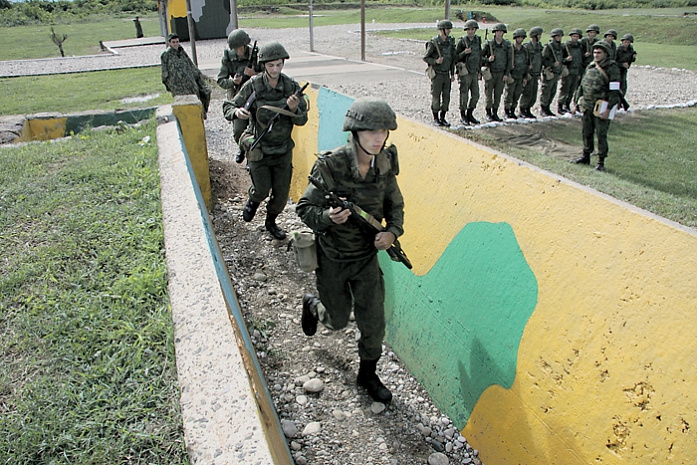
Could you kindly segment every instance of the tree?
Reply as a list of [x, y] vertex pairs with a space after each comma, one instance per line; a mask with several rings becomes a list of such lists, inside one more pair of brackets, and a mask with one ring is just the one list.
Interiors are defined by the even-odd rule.
[[63, 34], [61, 39], [58, 34], [56, 34], [53, 27], [51, 27], [52, 38], [53, 42], [57, 45], [60, 51], [61, 55], [61, 57], [65, 57], [64, 51], [63, 48], [63, 42], [68, 38], [68, 34]]

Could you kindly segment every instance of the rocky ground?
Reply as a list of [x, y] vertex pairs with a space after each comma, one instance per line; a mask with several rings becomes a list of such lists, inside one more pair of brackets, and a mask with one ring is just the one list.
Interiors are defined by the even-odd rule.
[[[357, 330], [354, 323], [341, 332], [320, 331], [312, 338], [305, 337], [300, 329], [301, 296], [314, 290], [314, 277], [298, 270], [286, 241], [275, 241], [263, 228], [264, 205], [254, 221], [246, 223], [240, 219], [250, 178], [243, 166], [233, 162], [236, 149], [231, 137], [231, 126], [220, 113], [223, 92], [216, 88], [206, 125], [215, 206], [211, 215], [219, 242], [251, 334], [290, 447], [297, 464], [377, 465], [458, 464], [480, 463], [477, 453], [458, 432], [458, 428], [437, 408], [418, 382], [412, 377], [388, 346], [378, 366], [381, 377], [395, 395], [389, 406], [373, 403], [355, 383], [358, 361], [356, 346]], [[670, 70], [636, 66], [629, 73], [629, 99], [634, 108], [649, 108], [656, 105], [680, 105], [697, 100], [694, 73], [676, 69]], [[351, 96], [378, 95], [390, 102], [398, 114], [430, 124], [428, 84], [425, 77], [423, 82], [366, 84], [359, 82], [332, 89]], [[388, 39], [370, 34], [366, 51], [366, 60], [423, 72], [422, 42]], [[157, 64], [163, 47], [158, 45], [118, 50], [119, 54], [86, 59], [66, 59], [51, 68], [66, 72], [95, 69]], [[360, 44], [356, 26], [331, 26], [314, 29], [314, 52], [360, 60]], [[272, 40], [281, 41], [289, 51], [311, 49], [307, 30], [249, 30], [251, 37], [263, 43]], [[43, 61], [0, 62], [0, 76], [41, 74], [46, 67]], [[197, 42], [199, 60], [219, 58], [225, 45], [224, 40]], [[302, 226], [290, 203], [279, 219], [281, 226], [288, 231]], [[449, 119], [457, 122], [457, 92], [454, 88]], [[415, 25], [369, 25], [368, 29], [411, 27]], [[476, 115], [483, 120], [483, 99]], [[641, 63], [641, 43], [636, 45]], [[456, 28], [455, 36], [463, 34]]]

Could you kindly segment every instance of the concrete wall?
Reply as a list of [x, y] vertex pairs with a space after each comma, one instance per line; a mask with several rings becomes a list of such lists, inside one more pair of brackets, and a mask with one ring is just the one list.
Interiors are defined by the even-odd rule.
[[[484, 147], [478, 146], [439, 130], [401, 118], [389, 140], [398, 146], [401, 169], [399, 180], [406, 202], [405, 236], [399, 240], [415, 267], [410, 271], [381, 254], [387, 286], [388, 342], [471, 443], [480, 449], [485, 464], [693, 463], [697, 454], [695, 427], [697, 423], [697, 325], [693, 319], [696, 310], [697, 232], [668, 221]], [[293, 199], [301, 196], [316, 153], [342, 144], [346, 140], [340, 126], [351, 99], [322, 88], [308, 91], [312, 109], [307, 126], [295, 129]]]

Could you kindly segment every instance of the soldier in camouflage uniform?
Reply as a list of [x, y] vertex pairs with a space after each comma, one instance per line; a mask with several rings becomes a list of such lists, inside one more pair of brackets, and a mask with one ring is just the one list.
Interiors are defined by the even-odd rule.
[[611, 49], [611, 53], [610, 58], [614, 60], [615, 59], [616, 51], [617, 47], [614, 41], [617, 39], [618, 35], [617, 31], [614, 29], [610, 29], [604, 33], [604, 41], [609, 45]]
[[625, 110], [629, 110], [629, 104], [626, 100], [627, 84], [627, 73], [632, 63], [636, 61], [636, 56], [637, 54], [632, 45], [634, 38], [632, 34], [626, 34], [622, 37], [621, 44], [617, 48], [615, 58], [615, 60], [619, 67], [621, 78], [621, 92], [623, 97], [622, 101], [622, 105]]
[[396, 116], [387, 103], [379, 99], [367, 97], [356, 100], [348, 110], [343, 125], [343, 131], [351, 131], [347, 144], [321, 155], [312, 168], [312, 175], [329, 190], [354, 203], [380, 221], [385, 220], [386, 229], [376, 234], [362, 229], [350, 210], [330, 207], [322, 193], [311, 183], [295, 208], [299, 216], [317, 235], [316, 249], [319, 263], [316, 275], [319, 298], [311, 294], [303, 296], [302, 328], [307, 337], [316, 334], [318, 320], [328, 329], [339, 330], [347, 326], [352, 308], [360, 334], [358, 345], [360, 364], [357, 381], [375, 401], [388, 403], [393, 395], [383, 384], [376, 373], [377, 362], [382, 353], [382, 344], [385, 332], [384, 297], [384, 281], [377, 256], [378, 250], [386, 250], [403, 234], [404, 202], [396, 177], [398, 173], [397, 150], [394, 145], [386, 146], [389, 131], [397, 128]]
[[540, 100], [542, 116], [557, 116], [551, 111], [550, 106], [555, 97], [564, 61], [566, 57], [566, 52], [560, 41], [564, 34], [562, 29], [556, 28], [551, 31], [551, 41], [543, 48], [543, 68], [549, 73], [551, 72], [550, 76], [543, 76], [543, 80]]
[[543, 30], [541, 27], [532, 27], [529, 32], [530, 40], [524, 44], [528, 51], [529, 61], [529, 65], [528, 72], [530, 77], [524, 87], [520, 102], [520, 112], [523, 117], [530, 119], [536, 119], [535, 115], [530, 112], [536, 101], [542, 69], [542, 52], [543, 48], [539, 41]]
[[203, 106], [205, 119], [210, 103], [211, 90], [201, 72], [194, 64], [180, 45], [178, 35], [173, 33], [168, 36], [168, 47], [161, 55], [161, 71], [162, 81], [166, 88], [173, 96], [180, 95], [197, 95]]
[[[476, 20], [471, 19], [465, 22], [464, 27], [466, 34], [459, 39], [456, 46], [456, 67], [458, 71], [460, 102], [459, 106], [461, 118], [460, 120], [463, 125], [476, 124], [481, 123], [472, 115], [480, 98], [479, 81], [481, 78], [481, 38], [475, 34], [479, 27]], [[465, 74], [459, 70], [464, 67], [468, 73]]]
[[[308, 121], [307, 102], [303, 96], [298, 94], [300, 87], [296, 81], [281, 72], [288, 54], [284, 47], [278, 42], [272, 42], [260, 47], [258, 61], [264, 68], [264, 72], [249, 79], [232, 100], [223, 102], [223, 112], [226, 119], [233, 121], [237, 118], [251, 120], [239, 143], [247, 154], [248, 166], [252, 182], [249, 191], [249, 198], [243, 210], [243, 220], [249, 222], [253, 219], [261, 202], [271, 195], [267, 207], [265, 227], [275, 239], [284, 240], [287, 234], [276, 224], [276, 219], [286, 206], [288, 200], [292, 173], [292, 151], [295, 145], [291, 135], [294, 125], [302, 126]], [[261, 132], [268, 127], [270, 121], [278, 112], [279, 116], [272, 128], [251, 152], [250, 147]], [[257, 96], [249, 109], [243, 108], [253, 92]]]
[[455, 55], [455, 44], [454, 40], [450, 35], [452, 28], [452, 22], [448, 20], [441, 20], [436, 24], [440, 33], [428, 42], [423, 60], [425, 62], [435, 70], [435, 76], [431, 82], [431, 108], [434, 120], [434, 125], [449, 127], [450, 125], [445, 119], [449, 107], [452, 82], [454, 81]]
[[588, 65], [593, 62], [593, 53], [592, 46], [600, 40], [597, 37], [600, 31], [599, 25], [594, 24], [590, 24], [586, 30], [587, 36], [581, 39], [580, 43], [583, 51], [583, 57], [582, 66], [583, 70], [582, 75], [584, 72]]
[[510, 42], [502, 37], [507, 31], [506, 26], [502, 23], [498, 23], [491, 29], [494, 33], [494, 37], [483, 45], [482, 54], [482, 61], [490, 70], [492, 75], [491, 79], [485, 81], [486, 109], [486, 113], [487, 121], [502, 121], [497, 112], [504, 89], [505, 85], [511, 78], [510, 73], [512, 65], [512, 47]]
[[[245, 82], [260, 71], [256, 58], [253, 56], [255, 52], [250, 45], [251, 40], [248, 34], [244, 30], [238, 29], [231, 32], [228, 37], [228, 49], [224, 50], [220, 70], [217, 77], [217, 82], [220, 87], [226, 90], [227, 100], [231, 100]], [[239, 140], [247, 126], [248, 120], [236, 118], [233, 122], [233, 138], [238, 145]], [[241, 163], [244, 159], [244, 152], [239, 150], [235, 159], [236, 163]]]
[[[597, 135], [599, 159], [595, 169], [602, 172], [605, 168], [604, 161], [608, 153], [607, 134], [610, 122], [609, 116], [610, 110], [620, 102], [620, 70], [616, 63], [611, 57], [612, 49], [606, 42], [600, 41], [593, 45], [594, 61], [587, 69], [582, 81], [576, 93], [574, 100], [577, 108], [583, 112], [583, 156], [572, 161], [573, 163], [589, 165], [591, 155], [594, 149], [594, 134]], [[607, 101], [607, 109], [603, 112], [598, 114], [594, 112], [597, 101]]]
[[513, 64], [511, 69], [510, 78], [506, 86], [506, 91], [504, 101], [505, 114], [507, 118], [516, 119], [519, 117], [515, 114], [515, 110], [525, 85], [529, 78], [529, 53], [527, 48], [523, 44], [526, 34], [525, 29], [519, 28], [514, 31], [513, 36], [514, 42], [512, 46], [513, 56], [512, 60]]
[[583, 58], [583, 50], [579, 41], [582, 35], [581, 29], [576, 28], [571, 30], [570, 34], [571, 40], [566, 42], [565, 47], [567, 54], [565, 61], [565, 65], [569, 71], [568, 75], [563, 77], [558, 100], [558, 114], [570, 113], [570, 106], [575, 92], [580, 82], [583, 70], [582, 66]]

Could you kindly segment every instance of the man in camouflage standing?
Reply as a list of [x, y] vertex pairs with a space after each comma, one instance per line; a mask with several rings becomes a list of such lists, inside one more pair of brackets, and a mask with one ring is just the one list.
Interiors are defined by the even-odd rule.
[[515, 112], [516, 108], [524, 87], [530, 77], [528, 73], [529, 71], [529, 53], [527, 48], [523, 44], [526, 34], [525, 29], [519, 28], [514, 31], [513, 36], [514, 42], [512, 46], [513, 58], [512, 57], [513, 64], [511, 68], [510, 78], [506, 86], [506, 92], [504, 100], [504, 105], [506, 117], [512, 119], [517, 119]]
[[[256, 58], [256, 51], [250, 46], [251, 40], [249, 36], [244, 30], [236, 29], [229, 34], [228, 39], [228, 49], [224, 50], [223, 56], [221, 60], [221, 66], [217, 78], [217, 82], [220, 87], [226, 90], [226, 96], [227, 100], [231, 100], [237, 93], [245, 82], [260, 71]], [[247, 126], [248, 120], [238, 118], [233, 120], [233, 138], [235, 143], [239, 145], [239, 140]], [[236, 163], [241, 163], [244, 159], [244, 152], [239, 150], [235, 158]]]
[[571, 39], [565, 43], [565, 48], [567, 55], [565, 62], [569, 72], [562, 80], [558, 102], [558, 114], [570, 113], [570, 106], [575, 92], [580, 82], [583, 70], [582, 66], [583, 56], [583, 50], [579, 41], [582, 35], [581, 29], [575, 28], [570, 31], [570, 35]]
[[550, 32], [551, 38], [549, 43], [545, 45], [542, 56], [543, 56], [544, 79], [543, 80], [540, 100], [542, 116], [557, 116], [551, 111], [550, 106], [556, 94], [559, 80], [562, 72], [563, 62], [566, 57], [564, 48], [562, 47], [561, 40], [564, 34], [562, 29], [556, 28]]
[[583, 38], [580, 41], [583, 52], [582, 68], [583, 70], [582, 74], [585, 73], [585, 70], [589, 64], [593, 62], [593, 52], [592, 48], [595, 43], [599, 41], [597, 37], [600, 31], [600, 27], [595, 24], [590, 24], [586, 30], [587, 35]]
[[610, 29], [605, 32], [603, 40], [609, 45], [611, 49], [611, 53], [610, 58], [614, 60], [616, 52], [617, 46], [614, 41], [617, 40], [618, 32], [614, 29]]
[[485, 81], [486, 109], [486, 115], [487, 121], [494, 121], [498, 122], [502, 121], [497, 113], [505, 85], [510, 79], [510, 73], [512, 65], [512, 47], [510, 42], [502, 37], [508, 31], [504, 23], [498, 23], [491, 29], [494, 33], [494, 37], [483, 45], [482, 53], [484, 65], [488, 67], [491, 73], [491, 78]]
[[161, 55], [161, 73], [162, 81], [166, 88], [173, 96], [180, 95], [197, 95], [203, 106], [203, 115], [205, 120], [210, 102], [211, 90], [200, 70], [196, 67], [180, 44], [178, 35], [174, 33], [168, 35], [168, 47]]
[[376, 374], [377, 363], [382, 353], [382, 344], [385, 333], [384, 282], [377, 255], [378, 251], [388, 249], [403, 232], [404, 201], [396, 179], [398, 173], [397, 148], [392, 144], [386, 147], [389, 131], [397, 129], [396, 115], [384, 100], [368, 97], [358, 99], [350, 106], [343, 123], [343, 130], [351, 132], [347, 144], [319, 157], [312, 169], [312, 174], [326, 189], [334, 192], [360, 207], [380, 222], [384, 219], [386, 224], [385, 231], [376, 233], [363, 230], [350, 209], [329, 206], [323, 193], [310, 183], [295, 209], [299, 216], [317, 235], [317, 259], [316, 280], [319, 298], [312, 294], [304, 294], [301, 322], [304, 335], [311, 336], [316, 333], [318, 321], [330, 330], [341, 330], [347, 326], [352, 309], [360, 335], [358, 349], [360, 364], [356, 384], [365, 388], [374, 401], [385, 403], [391, 402], [392, 395]]
[[431, 81], [431, 108], [434, 120], [434, 125], [448, 127], [451, 125], [445, 120], [449, 107], [452, 82], [454, 81], [455, 55], [455, 44], [454, 40], [450, 35], [453, 26], [451, 20], [439, 20], [437, 24], [438, 34], [427, 43], [426, 52], [422, 60], [434, 69], [435, 75]]
[[479, 83], [481, 79], [481, 38], [475, 34], [479, 26], [476, 20], [470, 19], [465, 22], [464, 27], [466, 34], [459, 39], [456, 46], [456, 66], [459, 82], [459, 96], [460, 94], [459, 106], [461, 118], [460, 120], [463, 125], [476, 124], [481, 123], [473, 115], [480, 96]]
[[542, 52], [543, 48], [539, 41], [543, 30], [541, 27], [532, 27], [529, 32], [530, 40], [524, 44], [528, 51], [529, 61], [529, 67], [528, 72], [530, 77], [524, 87], [520, 102], [520, 112], [523, 117], [531, 119], [536, 119], [536, 115], [532, 114], [531, 109], [536, 102], [542, 68]]
[[[612, 50], [607, 42], [601, 41], [593, 44], [594, 62], [588, 67], [574, 98], [577, 109], [583, 112], [583, 127], [582, 131], [583, 139], [583, 156], [572, 161], [572, 163], [589, 165], [591, 155], [594, 149], [594, 135], [597, 135], [599, 160], [595, 168], [599, 172], [605, 170], [604, 162], [608, 153], [607, 134], [610, 122], [610, 113], [613, 107], [620, 103], [620, 70], [616, 63], [611, 56]], [[597, 102], [606, 102], [605, 108], [595, 108], [600, 104]]]
[[636, 62], [636, 56], [637, 54], [632, 45], [635, 37], [631, 34], [626, 34], [621, 38], [621, 43], [617, 48], [615, 58], [615, 60], [619, 67], [621, 77], [620, 82], [621, 80], [622, 105], [625, 111], [629, 109], [630, 104], [626, 101], [627, 85], [627, 78], [628, 70], [632, 63]]

